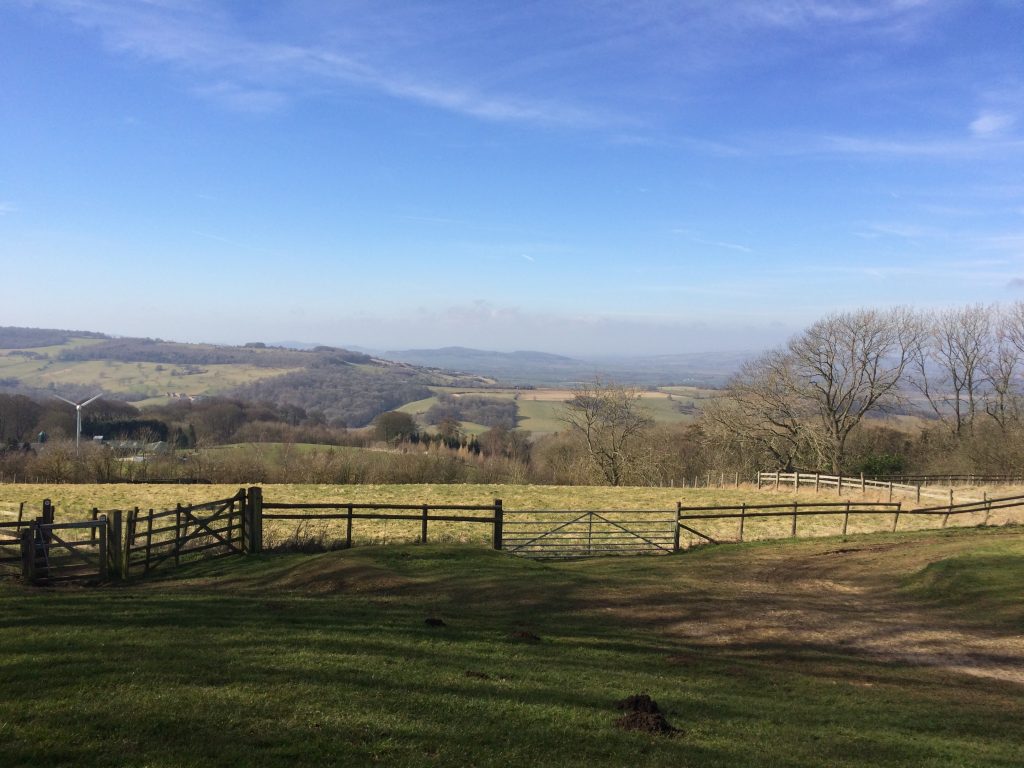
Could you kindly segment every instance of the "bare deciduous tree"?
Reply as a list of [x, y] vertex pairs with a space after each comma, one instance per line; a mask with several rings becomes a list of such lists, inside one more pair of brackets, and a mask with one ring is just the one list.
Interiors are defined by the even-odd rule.
[[766, 454], [779, 469], [791, 471], [805, 442], [804, 433], [807, 420], [806, 399], [800, 396], [800, 386], [797, 381], [791, 358], [782, 350], [773, 350], [743, 364], [738, 373], [730, 379], [722, 395], [705, 404], [703, 411], [704, 429], [720, 441], [735, 444], [740, 450]]
[[888, 311], [864, 310], [835, 314], [820, 320], [790, 342], [787, 347], [797, 382], [803, 389], [796, 394], [810, 399], [822, 440], [822, 450], [833, 472], [840, 471], [846, 452], [846, 443], [851, 433], [869, 413], [880, 410], [898, 401], [900, 382], [919, 342], [921, 327], [917, 317], [907, 309], [893, 309]]
[[927, 331], [923, 336], [916, 352], [911, 380], [913, 385], [925, 398], [936, 415], [947, 423], [956, 437], [972, 427], [984, 397], [987, 382], [986, 369], [990, 367], [992, 354], [991, 311], [980, 304], [943, 311], [926, 319]]
[[637, 390], [622, 386], [606, 384], [597, 379], [593, 384], [578, 387], [564, 408], [561, 420], [569, 426], [571, 432], [583, 443], [591, 463], [605, 481], [614, 486], [623, 484], [636, 469], [644, 452], [643, 440], [645, 431], [653, 424], [653, 420], [644, 413], [640, 405], [640, 394]]

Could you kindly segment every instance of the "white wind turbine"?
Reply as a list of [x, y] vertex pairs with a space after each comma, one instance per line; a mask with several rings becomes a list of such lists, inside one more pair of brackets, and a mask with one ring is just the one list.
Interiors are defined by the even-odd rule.
[[57, 395], [53, 395], [57, 398], [75, 407], [76, 411], [76, 455], [79, 451], [79, 446], [82, 422], [81, 421], [81, 410], [86, 406], [100, 397], [102, 393], [96, 395], [89, 399], [81, 403], [77, 403]]

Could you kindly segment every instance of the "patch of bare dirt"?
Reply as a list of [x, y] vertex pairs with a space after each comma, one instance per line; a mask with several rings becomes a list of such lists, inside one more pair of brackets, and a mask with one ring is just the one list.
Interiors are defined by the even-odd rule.
[[537, 635], [527, 630], [515, 630], [509, 634], [510, 639], [517, 642], [536, 644], [541, 642], [541, 638]]
[[669, 735], [675, 734], [679, 731], [668, 722], [655, 701], [648, 694], [635, 694], [616, 703], [616, 708], [625, 712], [615, 720], [615, 726], [625, 731], [639, 731], [652, 734]]
[[[1024, 637], [1013, 632], [957, 620], [955, 615], [917, 604], [899, 590], [900, 579], [933, 562], [965, 552], [977, 544], [961, 538], [930, 537], [904, 542], [836, 547], [834, 543], [749, 551], [723, 562], [706, 559], [696, 562], [693, 572], [683, 572], [682, 584], [660, 585], [653, 581], [596, 598], [596, 609], [636, 625], [656, 626], [693, 646], [729, 649], [755, 657], [777, 652], [787, 656], [807, 651], [838, 652], [868, 657], [882, 661], [933, 667], [954, 673], [1024, 684]], [[669, 664], [687, 664], [687, 657], [669, 657]], [[1005, 535], [1021, 537], [1019, 532]]]

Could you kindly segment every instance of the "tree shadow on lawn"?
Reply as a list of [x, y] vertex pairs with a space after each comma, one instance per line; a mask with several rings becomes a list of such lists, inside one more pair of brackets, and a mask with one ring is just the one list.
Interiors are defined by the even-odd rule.
[[[197, 601], [150, 593], [126, 607], [81, 594], [50, 601], [45, 610], [66, 614], [63, 625], [9, 624], [4, 629], [29, 630], [21, 642], [9, 645], [23, 674], [8, 690], [35, 713], [22, 722], [30, 733], [41, 726], [39, 714], [64, 714], [62, 746], [50, 752], [76, 764], [117, 764], [109, 755], [130, 742], [136, 758], [176, 764], [247, 764], [227, 756], [245, 745], [252, 764], [308, 764], [342, 758], [414, 764], [425, 759], [444, 764], [505, 764], [515, 755], [536, 764], [616, 764], [633, 760], [639, 748], [652, 765], [753, 765], [773, 763], [785, 748], [788, 765], [818, 765], [818, 740], [828, 735], [833, 716], [829, 691], [821, 691], [807, 674], [793, 674], [794, 647], [755, 648], [759, 662], [744, 659], [745, 674], [729, 676], [727, 665], [736, 663], [735, 655], [699, 652], [700, 665], [674, 665], [665, 654], [684, 651], [651, 633], [607, 626], [597, 639], [565, 633], [528, 646], [510, 642], [504, 624], [464, 617], [439, 630], [425, 627], [420, 610], [405, 605], [382, 617], [376, 605], [343, 606], [339, 600], [313, 598], [260, 613], [266, 598], [205, 596]], [[614, 700], [641, 690], [651, 691], [683, 732], [678, 740], [660, 741], [611, 729]], [[928, 745], [891, 745], [896, 735], [875, 726], [880, 711], [891, 721], [894, 702], [869, 691], [853, 713], [854, 723], [876, 736], [890, 760], [910, 765], [932, 754]], [[782, 691], [802, 703], [800, 722], [786, 725], [787, 708], [777, 706]], [[877, 674], [890, 690], [908, 681], [879, 669]], [[15, 737], [12, 754], [32, 754], [27, 742]], [[788, 658], [791, 666], [781, 671], [762, 661]], [[52, 645], [44, 641], [48, 628], [61, 633]], [[103, 613], [121, 607], [121, 624]], [[487, 679], [465, 676], [471, 670], [487, 670]], [[974, 737], [991, 737], [982, 729], [967, 732]]]

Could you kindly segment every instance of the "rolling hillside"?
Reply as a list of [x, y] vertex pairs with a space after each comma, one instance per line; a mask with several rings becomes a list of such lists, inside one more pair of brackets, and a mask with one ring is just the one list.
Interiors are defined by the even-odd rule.
[[98, 393], [144, 406], [183, 397], [226, 396], [298, 406], [322, 412], [328, 420], [350, 426], [364, 426], [381, 412], [433, 395], [428, 387], [442, 385], [468, 387], [493, 385], [493, 381], [484, 377], [453, 374], [375, 358], [358, 352], [323, 346], [303, 351], [255, 343], [243, 346], [179, 343], [153, 339], [113, 338], [97, 333], [43, 329], [0, 328], [0, 390], [40, 395], [57, 394], [67, 397], [85, 397]]

